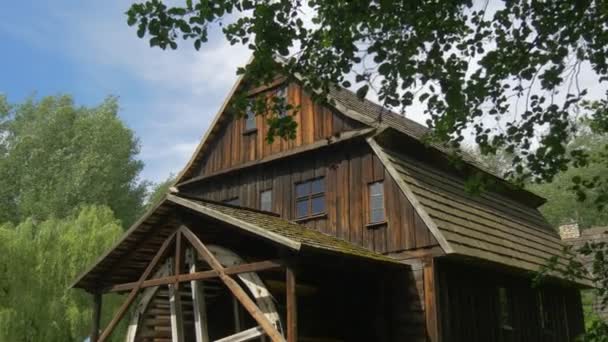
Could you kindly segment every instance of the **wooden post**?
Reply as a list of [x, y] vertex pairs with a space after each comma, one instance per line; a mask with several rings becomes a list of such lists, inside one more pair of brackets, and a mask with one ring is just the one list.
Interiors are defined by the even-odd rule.
[[273, 342], [284, 342], [285, 340], [283, 336], [258, 307], [257, 305], [241, 287], [235, 280], [225, 273], [225, 269], [212, 253], [206, 247], [195, 234], [183, 225], [180, 229], [182, 236], [186, 238], [198, 253], [209, 265], [213, 269], [219, 273], [219, 277], [226, 286], [249, 313], [263, 329]]
[[427, 337], [429, 342], [437, 342], [441, 341], [439, 314], [437, 304], [437, 285], [435, 263], [434, 259], [431, 257], [426, 259], [425, 258], [423, 269], [424, 295]]
[[99, 291], [93, 294], [93, 305], [91, 334], [90, 335], [90, 342], [97, 342], [99, 335], [100, 323], [102, 304], [102, 295]]
[[291, 267], [286, 267], [286, 310], [287, 320], [287, 342], [296, 342], [298, 337], [297, 316], [297, 308], [296, 279], [294, 271]]

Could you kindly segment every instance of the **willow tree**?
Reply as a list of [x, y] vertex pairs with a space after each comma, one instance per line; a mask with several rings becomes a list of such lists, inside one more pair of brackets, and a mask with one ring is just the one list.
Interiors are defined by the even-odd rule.
[[[90, 296], [81, 291], [69, 290], [70, 285], [78, 275], [88, 267], [122, 235], [123, 230], [119, 220], [114, 217], [112, 210], [105, 206], [85, 206], [78, 212], [61, 219], [49, 219], [41, 221], [29, 218], [17, 225], [8, 223], [0, 226], [0, 341], [83, 341], [89, 334], [90, 318], [92, 314]], [[119, 304], [118, 298], [110, 298], [104, 304], [108, 317]]]
[[38, 100], [31, 98], [20, 104], [9, 104], [6, 98], [0, 95], [0, 222], [9, 221], [15, 223], [31, 218], [42, 220], [52, 217], [66, 217], [81, 205], [90, 204], [103, 204], [109, 206], [126, 227], [135, 220], [142, 210], [147, 185], [138, 180], [143, 164], [137, 157], [139, 144], [133, 133], [118, 117], [118, 104], [115, 98], [109, 97], [98, 106], [90, 107], [77, 106], [70, 96], [49, 96]]

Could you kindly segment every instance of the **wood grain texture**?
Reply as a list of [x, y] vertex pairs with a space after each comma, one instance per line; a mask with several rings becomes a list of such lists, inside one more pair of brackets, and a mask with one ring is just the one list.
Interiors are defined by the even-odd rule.
[[[252, 132], [245, 132], [244, 119], [235, 116], [217, 124], [221, 125], [218, 131], [207, 143], [213, 147], [200, 159], [197, 173], [188, 178], [192, 178], [213, 173], [245, 163], [258, 160], [296, 148], [334, 137], [338, 137], [341, 133], [363, 128], [363, 125], [325, 106], [313, 102], [309, 94], [302, 90], [299, 85], [293, 83], [288, 85], [288, 102], [297, 109], [289, 113], [298, 125], [296, 131], [296, 138], [292, 140], [276, 139], [272, 144], [268, 144], [265, 139], [268, 131], [268, 127], [265, 116], [257, 116], [256, 121], [257, 130]], [[257, 95], [270, 97], [275, 91], [271, 90]]]
[[[260, 209], [259, 191], [273, 189], [272, 207], [274, 212], [287, 219], [295, 219], [295, 199], [294, 188], [296, 183], [318, 177], [326, 176], [326, 214], [312, 219], [303, 220], [299, 222], [311, 228], [343, 239], [381, 253], [391, 253], [419, 248], [431, 247], [437, 244], [424, 223], [416, 217], [416, 213], [395, 182], [362, 139], [349, 141], [339, 145], [329, 146], [322, 151], [311, 151], [306, 154], [298, 154], [261, 165], [256, 165], [224, 175], [218, 175], [209, 180], [203, 179], [182, 189], [186, 193], [217, 201], [221, 201], [239, 196], [242, 206]], [[368, 227], [368, 183], [384, 180], [386, 224]]]

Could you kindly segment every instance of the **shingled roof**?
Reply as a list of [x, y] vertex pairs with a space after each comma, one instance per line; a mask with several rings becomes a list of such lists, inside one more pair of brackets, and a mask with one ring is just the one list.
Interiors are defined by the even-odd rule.
[[474, 196], [465, 190], [465, 180], [385, 147], [370, 139], [370, 144], [381, 160], [432, 232], [446, 254], [460, 255], [490, 261], [523, 270], [535, 272], [548, 263], [549, 259], [554, 256], [561, 257], [563, 244], [559, 236], [537, 209], [522, 204], [494, 192], [485, 192]]
[[[77, 278], [72, 287], [81, 288], [91, 290], [98, 286], [106, 286], [120, 281], [125, 282], [132, 274], [140, 275], [146, 264], [141, 262], [147, 258], [148, 252], [157, 250], [166, 238], [182, 224], [174, 215], [181, 209], [189, 209], [199, 214], [225, 223], [243, 231], [283, 246], [296, 252], [303, 250], [328, 252], [333, 254], [365, 259], [377, 262], [404, 265], [395, 259], [369, 250], [329, 235], [310, 229], [305, 226], [286, 220], [272, 214], [250, 209], [232, 206], [199, 199], [187, 198], [169, 194], [159, 205], [152, 209], [126, 232], [121, 239], [92, 266]], [[116, 269], [116, 264], [123, 261], [127, 263]], [[103, 284], [97, 283], [99, 279], [103, 279], [107, 282]], [[138, 253], [139, 249], [147, 251], [146, 253]]]

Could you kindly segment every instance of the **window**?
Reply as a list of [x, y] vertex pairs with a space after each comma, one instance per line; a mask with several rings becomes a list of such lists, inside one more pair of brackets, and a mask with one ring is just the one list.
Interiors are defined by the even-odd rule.
[[512, 316], [510, 298], [508, 290], [504, 287], [499, 287], [498, 290], [499, 315], [501, 327], [505, 330], [512, 330]]
[[296, 218], [300, 218], [317, 215], [321, 214], [325, 212], [325, 185], [324, 178], [317, 178], [306, 182], [297, 183], [295, 187], [296, 197]]
[[383, 181], [378, 181], [380, 182], [375, 182], [368, 185], [369, 197], [369, 223], [379, 223], [385, 221], [384, 196], [384, 192]]
[[[283, 105], [287, 106], [287, 88], [285, 85], [277, 90], [277, 92], [275, 96], [279, 99], [282, 99], [282, 101], [281, 101]], [[287, 115], [287, 111], [286, 108], [282, 108], [282, 109], [278, 114], [279, 117], [283, 117]]]
[[553, 336], [552, 325], [552, 321], [549, 310], [550, 310], [551, 304], [549, 297], [542, 291], [538, 291], [538, 295], [539, 315], [541, 327], [543, 335]]
[[253, 109], [253, 105], [249, 104], [247, 108], [245, 116], [245, 132], [247, 132], [252, 131], [256, 129], [256, 118], [255, 113]]
[[271, 212], [272, 210], [272, 190], [266, 190], [260, 192], [260, 210]]
[[232, 198], [224, 200], [223, 203], [230, 205], [239, 206], [240, 204], [240, 199], [237, 197], [233, 198]]

